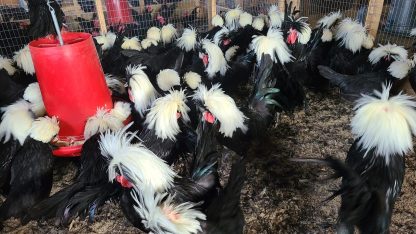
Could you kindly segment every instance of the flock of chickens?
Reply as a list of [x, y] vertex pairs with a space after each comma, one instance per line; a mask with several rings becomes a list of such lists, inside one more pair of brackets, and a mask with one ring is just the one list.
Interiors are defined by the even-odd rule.
[[[227, 12], [224, 16], [216, 15], [212, 20], [212, 28], [204, 33], [188, 26], [180, 36], [172, 24], [149, 28], [144, 39], [126, 37], [122, 27], [112, 28], [112, 32], [95, 37], [94, 41], [106, 78], [107, 84], [116, 100], [113, 109], [98, 108], [96, 114], [86, 121], [82, 151], [77, 175], [72, 184], [50, 196], [54, 163], [52, 151], [59, 128], [59, 118], [47, 116], [28, 47], [21, 48], [12, 59], [0, 56], [0, 104], [2, 108], [0, 130], [0, 189], [6, 200], [0, 205], [0, 222], [15, 216], [25, 223], [34, 220], [57, 218], [62, 225], [68, 225], [77, 215], [91, 220], [105, 202], [111, 200], [118, 203], [126, 218], [136, 227], [144, 231], [154, 233], [243, 233], [244, 218], [240, 205], [240, 195], [244, 180], [248, 152], [253, 142], [264, 139], [277, 114], [284, 112], [290, 113], [306, 106], [304, 87], [320, 92], [336, 84], [346, 97], [357, 101], [351, 127], [356, 138], [348, 153], [345, 163], [333, 158], [295, 160], [326, 164], [335, 170], [335, 177], [343, 177], [341, 188], [330, 197], [342, 196], [338, 228], [338, 233], [354, 233], [355, 226], [363, 233], [388, 233], [394, 203], [400, 191], [404, 175], [404, 155], [413, 149], [412, 134], [416, 133], [416, 104], [411, 97], [401, 93], [403, 83], [409, 82], [415, 88], [415, 61], [403, 47], [390, 44], [373, 47], [373, 38], [361, 24], [349, 18], [343, 18], [341, 12], [334, 12], [320, 19], [312, 30], [305, 19], [290, 3], [285, 5], [285, 12], [279, 12], [276, 6], [271, 6], [267, 15], [253, 16], [237, 7]], [[227, 185], [221, 186], [217, 170], [224, 146], [234, 151], [240, 156], [233, 164]], [[31, 23], [39, 27], [30, 29], [39, 37], [55, 33], [46, 14], [31, 19]]]

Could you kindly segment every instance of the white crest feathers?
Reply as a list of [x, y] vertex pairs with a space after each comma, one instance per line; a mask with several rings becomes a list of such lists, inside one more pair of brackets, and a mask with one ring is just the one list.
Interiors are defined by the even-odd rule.
[[366, 28], [363, 26], [357, 21], [350, 18], [344, 18], [346, 19], [342, 20], [338, 26], [335, 36], [336, 40], [341, 40], [340, 44], [346, 48], [347, 49], [354, 53], [361, 50], [361, 48], [365, 43], [369, 43], [368, 40]]
[[187, 112], [191, 109], [185, 104], [186, 98], [184, 90], [176, 91], [178, 90], [170, 90], [168, 94], [155, 100], [149, 112], [146, 117], [145, 123], [149, 126], [146, 128], [154, 130], [157, 137], [163, 140], [167, 139], [174, 140], [176, 139], [176, 135], [181, 131], [178, 122], [177, 115], [179, 112], [184, 121], [189, 121], [189, 117]]
[[160, 71], [156, 78], [157, 82], [158, 85], [161, 90], [166, 91], [170, 90], [173, 87], [177, 85], [180, 85], [180, 77], [178, 73], [175, 70], [171, 69], [165, 69]]
[[211, 22], [212, 26], [216, 27], [218, 26], [222, 27], [224, 25], [224, 21], [222, 17], [221, 16], [217, 14], [218, 15], [216, 15], [213, 17]]
[[332, 31], [329, 29], [325, 29], [327, 28], [323, 29], [323, 32], [321, 38], [322, 42], [328, 42], [332, 41], [333, 35]]
[[362, 46], [366, 49], [372, 49], [374, 45], [374, 41], [375, 39], [371, 34], [367, 34], [367, 36], [364, 41]]
[[213, 38], [213, 42], [217, 45], [220, 46], [222, 41], [224, 37], [225, 36], [229, 34], [230, 30], [226, 27], [222, 27], [218, 32], [216, 32]]
[[240, 111], [236, 105], [235, 101], [229, 96], [224, 93], [219, 84], [215, 84], [212, 88], [208, 90], [207, 86], [201, 85], [198, 88], [198, 89], [193, 96], [193, 99], [200, 100], [204, 103], [205, 107], [211, 112], [220, 123], [220, 127], [219, 131], [226, 137], [232, 137], [234, 132], [239, 128], [244, 132], [247, 131], [247, 126], [243, 123], [247, 117]]
[[284, 18], [284, 13], [283, 13], [279, 11], [277, 6], [276, 5], [272, 5], [269, 9], [268, 13], [269, 19], [269, 27], [272, 28], [280, 28], [282, 25]]
[[152, 27], [147, 30], [147, 37], [145, 38], [149, 39], [156, 40], [154, 41], [160, 42], [161, 38], [161, 30], [159, 28], [155, 27]]
[[139, 143], [132, 144], [133, 139], [137, 138], [136, 134], [126, 132], [131, 123], [123, 128], [115, 132], [107, 131], [103, 134], [101, 134], [99, 142], [101, 153], [109, 162], [108, 171], [109, 181], [111, 182], [115, 180], [118, 173], [122, 176], [126, 177], [134, 186], [141, 187], [148, 186], [155, 191], [160, 192], [165, 191], [171, 187], [173, 183], [173, 178], [176, 174], [163, 160], [158, 157], [151, 151]]
[[412, 97], [401, 94], [389, 98], [391, 84], [387, 86], [383, 85], [382, 92], [374, 91], [376, 97], [365, 95], [357, 101], [355, 108], [355, 115], [352, 120], [352, 133], [358, 138], [360, 138], [358, 143], [367, 153], [374, 148], [375, 154], [385, 158], [387, 165], [392, 156], [397, 155], [401, 156], [413, 150], [412, 139], [412, 134], [416, 134], [416, 104]]
[[402, 79], [406, 77], [409, 73], [409, 72], [415, 65], [413, 60], [405, 59], [406, 60], [401, 60], [392, 62], [388, 68], [388, 72], [394, 77], [398, 79]]
[[416, 36], [416, 28], [412, 28], [414, 29], [411, 29], [410, 34], [410, 36]]
[[36, 116], [36, 117], [40, 117], [44, 115], [45, 115], [46, 111], [42, 97], [40, 87], [38, 82], [35, 82], [28, 85], [24, 92], [23, 98], [30, 103], [30, 108]]
[[129, 81], [130, 93], [132, 101], [137, 112], [143, 117], [145, 111], [150, 107], [159, 94], [158, 93], [150, 81], [146, 73], [142, 70], [147, 68], [140, 65], [138, 66], [128, 66], [126, 69], [127, 75], [130, 75], [131, 77]]
[[233, 30], [238, 28], [238, 24], [239, 18], [242, 13], [243, 12], [239, 6], [237, 6], [237, 7], [226, 12], [225, 17], [226, 26], [229, 30]]
[[34, 120], [33, 115], [30, 111], [30, 104], [22, 99], [8, 106], [0, 109], [4, 112], [2, 117], [2, 121], [0, 123], [0, 140], [4, 138], [4, 142], [8, 142], [12, 137], [17, 140], [22, 146], [24, 142], [29, 133], [31, 127]]
[[166, 24], [168, 25], [164, 25], [161, 30], [161, 37], [162, 41], [164, 44], [168, 44], [175, 40], [177, 37], [177, 31], [173, 24]]
[[105, 78], [107, 86], [109, 89], [114, 91], [114, 90], [121, 94], [127, 93], [126, 92], [125, 84], [122, 83], [119, 78], [110, 74], [105, 74]]
[[300, 18], [297, 20], [302, 26], [301, 30], [298, 34], [298, 39], [299, 43], [303, 44], [307, 44], [309, 42], [311, 35], [312, 31], [308, 24], [307, 23], [302, 21], [303, 20], [306, 18]]
[[131, 108], [129, 103], [127, 102], [117, 101], [119, 102], [116, 102], [113, 108], [113, 109], [110, 110], [110, 114], [122, 121], [124, 122], [131, 114]]
[[8, 75], [12, 76], [16, 72], [16, 68], [13, 66], [13, 62], [12, 60], [7, 58], [0, 55], [0, 70], [4, 69], [8, 74]]
[[158, 45], [158, 41], [153, 39], [146, 38], [142, 40], [141, 45], [143, 49], [146, 49], [152, 46], [156, 46]]
[[127, 50], [134, 50], [141, 51], [142, 49], [140, 42], [138, 38], [139, 37], [135, 37], [129, 38], [125, 37], [121, 46], [122, 49]]
[[202, 45], [203, 49], [207, 52], [208, 56], [208, 65], [205, 70], [205, 71], [208, 75], [209, 78], [213, 78], [218, 71], [221, 75], [225, 75], [226, 71], [227, 71], [228, 67], [226, 60], [222, 51], [219, 47], [207, 39], [203, 39], [202, 41]]
[[56, 117], [55, 116], [51, 117], [46, 116], [44, 117], [40, 117], [35, 120], [32, 124], [30, 131], [30, 137], [38, 141], [40, 141], [44, 143], [48, 143], [58, 134], [59, 130], [59, 123]]
[[386, 43], [388, 44], [384, 45], [379, 44], [379, 47], [376, 48], [372, 50], [368, 57], [368, 59], [373, 65], [379, 62], [381, 58], [385, 57], [386, 56], [391, 56], [394, 60], [398, 61], [399, 60], [406, 60], [408, 56], [408, 54], [407, 50], [402, 47], [395, 44]]
[[248, 25], [251, 25], [253, 20], [253, 16], [249, 13], [247, 12], [243, 12], [240, 16], [239, 21], [240, 27], [244, 27]]
[[333, 12], [330, 13], [322, 18], [317, 22], [317, 26], [319, 27], [323, 27], [327, 29], [331, 28], [334, 24], [338, 20], [342, 18], [342, 14], [340, 10], [339, 11]]
[[23, 69], [23, 71], [27, 74], [33, 75], [35, 72], [35, 70], [28, 44], [20, 50], [16, 52], [15, 53], [13, 59], [16, 63], [19, 68]]
[[239, 48], [239, 46], [237, 45], [235, 45], [231, 47], [225, 52], [225, 57], [228, 62], [230, 62], [234, 57], [237, 52], [237, 51]]
[[97, 43], [101, 45], [101, 49], [104, 51], [109, 49], [113, 47], [114, 44], [117, 37], [117, 35], [112, 32], [109, 32], [104, 35], [96, 36], [95, 38], [97, 42]]
[[128, 103], [121, 102], [117, 102], [113, 109], [111, 111], [104, 108], [98, 108], [96, 114], [88, 119], [84, 131], [84, 139], [88, 139], [92, 136], [98, 133], [102, 133], [108, 130], [116, 131], [120, 129], [124, 126], [123, 121], [125, 121], [131, 112], [130, 107]]
[[[271, 59], [276, 63], [278, 58], [281, 64], [283, 64], [292, 61], [293, 57], [289, 49], [284, 40], [283, 35], [280, 29], [276, 29], [270, 28], [266, 36], [259, 36], [255, 37], [252, 41], [252, 46], [257, 56], [257, 60], [259, 63], [263, 54], [270, 55]], [[277, 54], [277, 58], [276, 57]]]
[[264, 27], [265, 24], [264, 19], [264, 18], [260, 16], [256, 16], [258, 17], [255, 17], [252, 24], [253, 28], [259, 31], [262, 31]]
[[186, 73], [185, 72], [183, 79], [184, 79], [186, 84], [192, 89], [195, 90], [202, 81], [201, 76], [197, 73], [191, 71]]
[[177, 39], [177, 46], [182, 49], [188, 52], [192, 50], [196, 47], [197, 43], [197, 34], [195, 29], [193, 28], [186, 28], [183, 33], [181, 37]]
[[147, 188], [142, 189], [134, 188], [131, 193], [131, 195], [136, 204], [134, 206], [135, 211], [139, 214], [142, 219], [142, 222], [145, 228], [150, 229], [152, 233], [164, 233], [187, 234], [193, 234], [200, 233], [202, 230], [199, 220], [205, 220], [206, 216], [200, 211], [194, 208], [195, 204], [188, 202], [180, 204], [174, 204], [172, 195], [156, 193], [152, 190]]

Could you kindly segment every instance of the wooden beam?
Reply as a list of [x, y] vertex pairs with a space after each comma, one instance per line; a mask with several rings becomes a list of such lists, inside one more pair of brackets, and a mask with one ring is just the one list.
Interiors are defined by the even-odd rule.
[[100, 27], [100, 32], [103, 34], [107, 33], [107, 28], [105, 20], [104, 11], [103, 6], [101, 0], [95, 0], [96, 7], [97, 13], [98, 18]]
[[241, 9], [244, 9], [244, 0], [235, 0], [236, 4], [237, 7], [237, 5], [241, 7]]
[[144, 13], [145, 7], [145, 1], [143, 0], [139, 0], [140, 9], [140, 13]]
[[216, 12], [216, 0], [208, 0], [208, 28], [211, 29], [212, 27], [212, 23], [211, 25], [212, 19], [217, 13]]
[[287, 0], [279, 0], [277, 1], [278, 5], [278, 8], [280, 12], [284, 12], [285, 2]]
[[370, 0], [369, 3], [367, 11], [366, 19], [365, 24], [368, 29], [370, 35], [371, 35], [375, 38], [376, 38], [382, 13], [384, 0]]

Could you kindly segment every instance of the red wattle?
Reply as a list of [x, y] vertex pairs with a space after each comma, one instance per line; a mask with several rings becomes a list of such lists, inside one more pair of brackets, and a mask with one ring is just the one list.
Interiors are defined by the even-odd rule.
[[287, 38], [287, 43], [292, 44], [294, 44], [296, 42], [297, 38], [297, 31], [291, 28], [289, 31], [289, 34]]
[[203, 116], [206, 122], [207, 121], [208, 123], [212, 123], [210, 124], [214, 123], [215, 119], [215, 118], [210, 112], [206, 111], [207, 112], [204, 112]]
[[205, 66], [208, 65], [209, 61], [208, 55], [203, 55], [203, 58], [202, 59]]
[[131, 188], [133, 187], [131, 183], [123, 176], [118, 175], [117, 177], [116, 175], [116, 179], [118, 183], [120, 183], [121, 186], [125, 188]]

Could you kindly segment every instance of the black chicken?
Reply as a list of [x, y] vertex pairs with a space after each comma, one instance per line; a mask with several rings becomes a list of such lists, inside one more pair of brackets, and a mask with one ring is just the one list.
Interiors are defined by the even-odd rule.
[[403, 180], [405, 167], [404, 156], [413, 149], [412, 140], [412, 134], [415, 134], [415, 124], [413, 120], [416, 116], [415, 108], [416, 104], [409, 96], [401, 95], [389, 97], [391, 85], [387, 87], [384, 86], [382, 92], [375, 92], [376, 97], [364, 96], [357, 102], [356, 113], [352, 120], [352, 132], [357, 138], [348, 152], [345, 164], [332, 158], [327, 159], [326, 163], [336, 171], [335, 177], [342, 177], [341, 188], [333, 194], [331, 198], [341, 195], [341, 205], [338, 217], [339, 222], [337, 230], [341, 233], [354, 233], [355, 226], [363, 233], [388, 233], [393, 209], [396, 200], [400, 193]]
[[[35, 39], [46, 36], [52, 34], [57, 35], [54, 25], [49, 7], [46, 0], [28, 0], [29, 14], [30, 24], [28, 33], [31, 38]], [[64, 21], [64, 14], [59, 5], [56, 1], [51, 1], [50, 4], [54, 11], [57, 19], [59, 28], [61, 28]]]
[[35, 219], [50, 218], [54, 217], [58, 218], [60, 223], [66, 225], [70, 223], [72, 219], [79, 215], [88, 215], [91, 221], [93, 219], [97, 209], [104, 204], [104, 202], [119, 195], [120, 191], [120, 186], [109, 182], [107, 173], [108, 167], [108, 162], [102, 155], [100, 151], [100, 133], [104, 132], [108, 130], [116, 131], [123, 127], [123, 121], [128, 118], [131, 109], [127, 103], [117, 102], [112, 110], [99, 109], [96, 115], [90, 118], [87, 122], [84, 134], [87, 140], [84, 142], [80, 159], [80, 166], [79, 173], [73, 184], [72, 184], [32, 207], [22, 221], [25, 222]]
[[363, 94], [371, 94], [375, 90], [381, 90], [383, 84], [387, 82], [392, 83], [393, 87], [392, 92], [397, 93], [402, 90], [397, 90], [398, 88], [395, 84], [401, 79], [406, 78], [409, 73], [414, 66], [413, 61], [409, 60], [403, 61], [395, 61], [389, 66], [387, 70], [381, 70], [373, 72], [364, 73], [356, 75], [346, 75], [338, 73], [328, 67], [322, 66], [318, 66], [321, 75], [327, 79], [333, 84], [337, 86], [341, 89], [342, 94], [348, 99], [353, 100], [360, 97], [362, 93]]
[[52, 188], [53, 162], [52, 147], [49, 142], [58, 134], [59, 128], [57, 118], [42, 117], [35, 120], [31, 127], [29, 135], [20, 149], [12, 161], [11, 168], [10, 191], [5, 202], [0, 206], [0, 220], [4, 220], [10, 217], [23, 217], [27, 212], [29, 208], [48, 196]]
[[346, 18], [340, 22], [336, 30], [335, 37], [336, 41], [331, 48], [328, 55], [330, 63], [329, 62], [329, 67], [337, 72], [344, 74], [351, 75], [359, 74], [367, 71], [371, 71], [371, 65], [367, 60], [373, 46], [373, 38], [368, 33], [364, 26], [357, 22], [349, 18]]
[[18, 152], [21, 148], [28, 134], [32, 124], [34, 120], [33, 114], [31, 113], [30, 104], [26, 101], [20, 100], [2, 109], [4, 113], [1, 120], [0, 127], [0, 140], [3, 140], [0, 144], [0, 187], [3, 193], [7, 193], [9, 189], [10, 175], [11, 163], [13, 159]]
[[205, 212], [206, 216], [206, 221], [202, 221], [202, 233], [212, 234], [219, 233], [231, 233], [242, 234], [243, 232], [245, 222], [243, 212], [240, 206], [240, 201], [241, 191], [243, 187], [245, 178], [245, 168], [244, 161], [238, 161], [232, 165], [230, 175], [226, 187], [220, 191], [218, 195], [210, 205]]
[[342, 16], [340, 12], [332, 12], [318, 21], [316, 28], [312, 30], [311, 38], [293, 63], [288, 65], [288, 69], [293, 76], [297, 80], [306, 87], [318, 90], [325, 90], [328, 86], [329, 82], [319, 74], [318, 65], [329, 65], [329, 59], [328, 55], [333, 43], [332, 29], [341, 17]]

